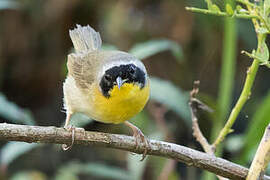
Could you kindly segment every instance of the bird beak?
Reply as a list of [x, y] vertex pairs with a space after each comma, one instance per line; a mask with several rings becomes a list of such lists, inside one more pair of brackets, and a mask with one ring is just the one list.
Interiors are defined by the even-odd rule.
[[117, 85], [119, 89], [120, 89], [124, 82], [121, 77], [117, 77], [116, 80]]

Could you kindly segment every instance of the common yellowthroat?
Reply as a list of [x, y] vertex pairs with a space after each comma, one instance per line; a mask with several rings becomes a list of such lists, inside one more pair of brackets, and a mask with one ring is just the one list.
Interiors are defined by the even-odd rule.
[[101, 50], [102, 41], [99, 33], [89, 26], [82, 26], [78, 25], [75, 29], [69, 31], [70, 37], [74, 46], [75, 52], [68, 55], [67, 68], [68, 66], [68, 75], [63, 85], [64, 97], [64, 106], [66, 113], [65, 128], [70, 130], [69, 122], [72, 115], [77, 112], [83, 113], [93, 119], [100, 122], [117, 124], [124, 123], [131, 128], [136, 139], [136, 145], [138, 145], [138, 141], [141, 140], [148, 146], [147, 140], [139, 128], [127, 121], [138, 113], [143, 109], [149, 98], [149, 81], [146, 69], [142, 62], [130, 54], [120, 51], [109, 51]]

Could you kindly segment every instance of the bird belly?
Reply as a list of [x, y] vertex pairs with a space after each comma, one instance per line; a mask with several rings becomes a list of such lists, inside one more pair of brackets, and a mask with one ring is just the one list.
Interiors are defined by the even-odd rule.
[[149, 97], [149, 85], [148, 85], [141, 89], [138, 85], [130, 83], [126, 83], [121, 86], [120, 90], [117, 86], [114, 86], [110, 93], [110, 97], [104, 97], [97, 86], [93, 87], [92, 102], [91, 101], [92, 107], [91, 112], [87, 113], [89, 116], [98, 121], [106, 123], [113, 123], [118, 124], [130, 119], [142, 110], [147, 102]]
[[64, 108], [67, 112], [68, 113], [73, 114], [78, 112], [85, 113], [91, 111], [92, 107], [91, 108], [91, 103], [89, 103], [89, 97], [77, 87], [75, 80], [72, 76], [68, 76], [64, 83], [63, 87], [64, 95]]

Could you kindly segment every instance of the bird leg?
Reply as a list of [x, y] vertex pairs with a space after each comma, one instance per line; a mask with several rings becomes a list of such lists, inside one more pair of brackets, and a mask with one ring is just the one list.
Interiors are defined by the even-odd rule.
[[143, 142], [145, 146], [145, 148], [141, 161], [143, 161], [145, 159], [147, 152], [149, 148], [149, 144], [146, 138], [139, 128], [134, 125], [131, 123], [127, 121], [125, 121], [125, 125], [126, 125], [132, 129], [133, 133], [133, 135], [135, 138], [136, 149], [138, 149], [139, 141]]
[[65, 122], [64, 128], [69, 131], [71, 130], [72, 132], [72, 140], [70, 145], [64, 144], [62, 145], [62, 149], [65, 151], [71, 148], [73, 145], [75, 137], [75, 126], [74, 128], [71, 124], [70, 126], [69, 124], [71, 117], [72, 114], [71, 113], [67, 113], [66, 119]]

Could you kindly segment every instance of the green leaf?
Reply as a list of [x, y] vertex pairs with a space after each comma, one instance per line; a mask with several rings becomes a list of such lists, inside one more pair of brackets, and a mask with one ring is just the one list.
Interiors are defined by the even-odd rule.
[[228, 3], [227, 2], [225, 9], [226, 7], [226, 11], [228, 15], [233, 16], [234, 12], [231, 5]]
[[110, 179], [124, 180], [129, 179], [130, 176], [128, 172], [125, 170], [115, 167], [99, 163], [88, 163], [84, 164], [75, 162], [72, 162], [68, 164], [59, 169], [54, 179], [58, 180], [62, 180], [69, 177], [72, 177], [72, 179], [79, 179], [78, 175], [81, 174], [89, 175], [101, 178]]
[[34, 125], [35, 123], [34, 118], [33, 120], [32, 115], [29, 110], [23, 109], [21, 108], [12, 102], [8, 101], [4, 95], [0, 93], [0, 116], [1, 116], [6, 119], [14, 123], [21, 123], [29, 125]]
[[217, 5], [213, 4], [213, 6], [212, 4], [210, 10], [214, 11], [215, 12], [221, 12], [219, 7]]
[[0, 154], [0, 164], [3, 165], [8, 165], [12, 162], [17, 158], [23, 154], [26, 154], [24, 153], [28, 152], [34, 148], [35, 148], [41, 145], [42, 144], [32, 143], [32, 144], [21, 142], [8, 142], [8, 143], [4, 145], [1, 149]]
[[264, 97], [262, 103], [256, 108], [257, 110], [254, 115], [252, 119], [249, 122], [249, 124], [246, 132], [244, 138], [244, 142], [243, 151], [240, 156], [239, 158], [241, 162], [248, 162], [249, 158], [250, 152], [252, 149], [256, 148], [259, 143], [261, 138], [262, 138], [264, 131], [266, 127], [269, 123], [270, 100], [270, 99], [270, 90], [265, 98]]
[[171, 82], [159, 79], [160, 78], [151, 77], [150, 80], [150, 84], [151, 90], [150, 95], [150, 99], [154, 100], [161, 103], [165, 105], [170, 109], [174, 111], [185, 120], [186, 120], [187, 124], [191, 124], [190, 114], [188, 104], [189, 96], [187, 92], [183, 92], [180, 88], [178, 88], [174, 85]]
[[256, 51], [256, 56], [258, 57], [260, 61], [262, 61], [263, 64], [264, 62], [267, 63], [269, 59], [269, 51], [267, 46], [265, 42], [264, 41], [261, 45], [261, 46], [257, 52]]
[[131, 48], [129, 52], [139, 59], [145, 59], [151, 56], [161, 52], [163, 51], [170, 50], [172, 53], [177, 59], [177, 60], [181, 60], [183, 56], [182, 50], [180, 46], [175, 42], [170, 40], [166, 40], [162, 39], [164, 40], [152, 40], [145, 42], [136, 44], [135, 46]]

